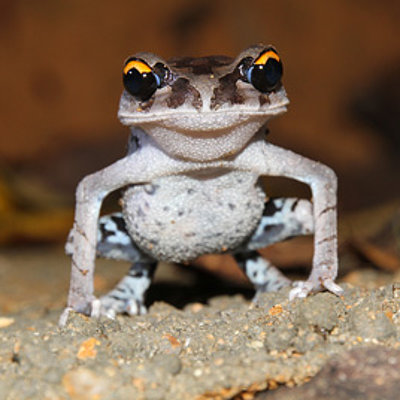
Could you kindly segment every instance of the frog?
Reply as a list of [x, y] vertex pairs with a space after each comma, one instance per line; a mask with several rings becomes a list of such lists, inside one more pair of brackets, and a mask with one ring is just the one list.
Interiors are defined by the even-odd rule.
[[[259, 44], [244, 49], [235, 57], [223, 56], [177, 57], [166, 60], [152, 53], [140, 52], [125, 61], [122, 72], [123, 90], [119, 105], [118, 116], [122, 124], [130, 128], [127, 155], [101, 170], [83, 178], [77, 186], [74, 223], [66, 244], [66, 253], [73, 257], [67, 306], [59, 321], [64, 326], [71, 310], [93, 317], [115, 318], [119, 314], [138, 315], [146, 313], [145, 295], [159, 262], [187, 263], [205, 254], [231, 254], [256, 289], [255, 300], [263, 293], [291, 286], [288, 299], [303, 298], [314, 292], [326, 290], [340, 296], [344, 290], [335, 282], [338, 271], [337, 234], [337, 176], [330, 167], [269, 142], [266, 137], [268, 120], [286, 112], [289, 101], [282, 82], [283, 64], [275, 46]], [[292, 282], [269, 261], [260, 255], [259, 249], [300, 235], [314, 235], [314, 252], [311, 271], [307, 280]], [[95, 297], [93, 283], [96, 257], [129, 261], [132, 266], [115, 288], [99, 298]], [[262, 176], [285, 177], [299, 181], [311, 187], [311, 199], [268, 197], [261, 183]], [[121, 211], [100, 217], [102, 203], [106, 196], [117, 190], [122, 190]]]

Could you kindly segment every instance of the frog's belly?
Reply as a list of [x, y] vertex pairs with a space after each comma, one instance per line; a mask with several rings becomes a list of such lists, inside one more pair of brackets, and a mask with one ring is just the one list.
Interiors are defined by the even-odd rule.
[[123, 200], [123, 210], [128, 231], [137, 245], [144, 251], [159, 260], [177, 262], [187, 261], [204, 254], [218, 253], [235, 249], [255, 230], [262, 215], [265, 198], [265, 194], [257, 184], [257, 178], [253, 174], [235, 171], [213, 178], [201, 179], [185, 176], [176, 176], [157, 179], [152, 184], [135, 186], [125, 192]]

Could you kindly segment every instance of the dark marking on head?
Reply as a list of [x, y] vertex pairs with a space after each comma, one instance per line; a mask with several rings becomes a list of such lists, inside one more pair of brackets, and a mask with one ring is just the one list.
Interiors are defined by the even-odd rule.
[[214, 69], [223, 66], [230, 64], [234, 60], [230, 57], [221, 55], [212, 55], [214, 56], [197, 57], [176, 57], [169, 60], [168, 63], [170, 66], [176, 69], [185, 70], [192, 73], [196, 75], [214, 74]]
[[270, 104], [271, 102], [269, 98], [268, 94], [260, 94], [259, 96], [259, 100], [260, 106], [263, 106], [265, 104]]
[[241, 79], [241, 75], [239, 69], [235, 68], [231, 73], [225, 75], [219, 79], [219, 85], [214, 90], [213, 96], [211, 99], [210, 109], [217, 109], [221, 105], [226, 103], [235, 104], [243, 104], [244, 98], [240, 94], [237, 89], [236, 82]]
[[142, 111], [146, 111], [146, 112], [150, 111], [151, 108], [155, 100], [155, 96], [153, 94], [148, 100], [140, 102], [139, 107], [140, 110]]
[[234, 204], [230, 203], [228, 203], [228, 207], [232, 210], [234, 210], [236, 207]]
[[167, 99], [167, 107], [175, 109], [183, 105], [187, 99], [191, 99], [191, 103], [195, 109], [200, 109], [202, 106], [202, 101], [201, 96], [198, 90], [191, 85], [188, 79], [184, 78], [179, 78], [170, 86], [172, 91], [170, 95]]
[[281, 207], [277, 207], [276, 203], [276, 199], [270, 199], [264, 204], [263, 216], [272, 216], [276, 214], [278, 212], [282, 210], [283, 204]]

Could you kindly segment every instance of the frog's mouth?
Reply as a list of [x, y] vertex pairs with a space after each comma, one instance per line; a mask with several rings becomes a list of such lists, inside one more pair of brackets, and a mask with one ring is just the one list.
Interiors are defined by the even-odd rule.
[[173, 157], [198, 161], [210, 161], [232, 156], [242, 150], [256, 133], [273, 117], [284, 113], [289, 102], [283, 91], [269, 97], [269, 102], [261, 104], [258, 98], [253, 96], [243, 104], [231, 104], [227, 102], [216, 109], [210, 109], [210, 105], [204, 103], [201, 109], [195, 108], [190, 104], [185, 103], [177, 108], [168, 108], [159, 95], [150, 109], [140, 108], [138, 104], [123, 96], [121, 100], [120, 110], [118, 114], [119, 118], [124, 125], [140, 128], [147, 134], [152, 137], [160, 148]]
[[281, 114], [287, 111], [287, 102], [268, 108], [268, 111], [263, 110], [245, 109], [222, 109], [215, 111], [200, 111], [191, 109], [181, 110], [167, 110], [163, 112], [147, 113], [141, 113], [119, 112], [118, 116], [122, 124], [129, 126], [141, 126], [146, 132], [148, 126], [158, 125], [162, 127], [186, 134], [194, 134], [202, 132], [202, 134], [215, 132], [214, 136], [220, 135], [224, 130], [233, 128], [248, 121], [262, 119], [266, 121], [273, 117]]
[[[234, 118], [228, 120], [227, 124], [227, 114], [221, 114], [222, 119], [218, 120], [218, 113], [213, 112], [211, 116], [201, 116], [185, 115], [179, 114], [179, 118], [174, 121], [170, 116], [166, 119], [149, 120], [142, 122], [136, 121], [132, 125], [140, 128], [153, 138], [160, 148], [173, 157], [202, 162], [216, 160], [232, 156], [242, 150], [252, 138], [266, 123], [270, 119], [272, 115], [265, 115], [265, 113], [251, 114], [234, 114]], [[285, 111], [281, 108], [280, 112]]]

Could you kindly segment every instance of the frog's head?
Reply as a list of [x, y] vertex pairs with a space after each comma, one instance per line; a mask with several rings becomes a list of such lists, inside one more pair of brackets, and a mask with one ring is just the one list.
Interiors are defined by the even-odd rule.
[[140, 127], [155, 140], [162, 149], [172, 156], [197, 161], [206, 161], [224, 158], [237, 153], [245, 146], [253, 136], [271, 117], [285, 112], [288, 101], [284, 87], [281, 83], [282, 65], [280, 57], [272, 46], [257, 45], [244, 50], [234, 59], [224, 56], [213, 56], [197, 58], [184, 57], [171, 59], [167, 62], [150, 53], [139, 53], [127, 60], [123, 70], [123, 81], [125, 89], [121, 98], [118, 116], [124, 125]]

